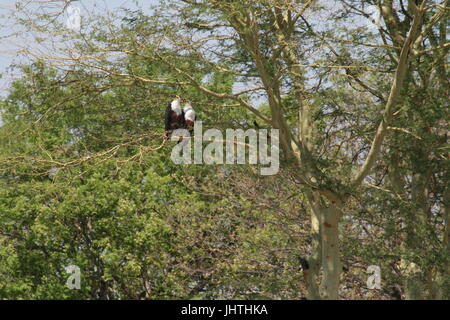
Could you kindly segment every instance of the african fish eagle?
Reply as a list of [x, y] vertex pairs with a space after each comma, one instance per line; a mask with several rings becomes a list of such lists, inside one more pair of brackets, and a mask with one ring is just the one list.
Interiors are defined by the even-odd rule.
[[189, 100], [185, 99], [185, 104], [183, 110], [185, 126], [183, 127], [186, 129], [192, 134], [192, 132], [194, 127], [194, 123], [196, 119], [196, 114], [194, 109], [193, 109], [191, 104]]
[[185, 124], [185, 116], [180, 104], [181, 100], [180, 96], [176, 96], [175, 98], [168, 106], [165, 113], [165, 128], [167, 136], [169, 136], [172, 132], [172, 131], [177, 129], [184, 128]]

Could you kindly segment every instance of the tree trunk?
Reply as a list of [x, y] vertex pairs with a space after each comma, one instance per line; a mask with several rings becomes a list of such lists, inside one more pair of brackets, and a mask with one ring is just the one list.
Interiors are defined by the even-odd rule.
[[324, 208], [323, 213], [324, 213], [322, 227], [322, 254], [323, 276], [321, 284], [321, 293], [324, 299], [329, 299], [334, 300], [338, 299], [339, 282], [341, 271], [341, 267], [339, 247], [339, 224], [340, 212], [335, 206], [331, 206], [328, 208]]
[[[311, 249], [311, 254], [309, 260], [309, 268], [307, 271], [306, 284], [308, 291], [308, 299], [314, 300], [321, 299], [327, 299], [334, 300], [338, 299], [339, 283], [340, 279], [341, 267], [339, 245], [339, 228], [340, 210], [334, 206], [326, 207], [318, 192], [307, 192], [308, 201], [311, 209], [311, 234], [312, 238]], [[320, 282], [320, 289], [318, 286], [320, 269], [323, 275]]]

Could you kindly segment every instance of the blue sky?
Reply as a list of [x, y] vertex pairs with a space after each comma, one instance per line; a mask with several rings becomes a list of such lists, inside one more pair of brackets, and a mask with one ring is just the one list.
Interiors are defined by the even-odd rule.
[[[14, 24], [13, 19], [9, 17], [11, 12], [17, 12], [16, 3], [38, 2], [41, 3], [55, 3], [59, 8], [53, 8], [53, 12], [63, 8], [64, 4], [64, 0], [0, 0], [0, 73], [2, 76], [0, 79], [0, 96], [5, 96], [9, 85], [11, 81], [18, 77], [17, 72], [14, 72], [8, 67], [13, 63], [27, 62], [24, 58], [17, 54], [18, 47], [26, 42], [27, 45], [33, 44], [35, 40], [32, 36], [26, 34], [20, 30], [20, 26]], [[145, 9], [152, 5], [158, 4], [159, 0], [79, 0], [73, 3], [80, 8], [81, 17], [88, 16], [92, 13], [105, 13], [115, 11], [121, 8], [127, 8], [131, 9], [139, 7]], [[321, 17], [314, 17], [313, 20], [318, 27], [328, 24], [332, 24], [333, 20], [329, 21]], [[333, 6], [339, 3], [334, 0], [322, 0], [322, 3]], [[367, 21], [358, 21], [361, 23], [367, 23]], [[60, 19], [64, 19], [63, 15]]]
[[[0, 73], [2, 76], [0, 79], [0, 96], [4, 96], [11, 81], [17, 77], [17, 73], [13, 72], [9, 67], [13, 63], [25, 62], [17, 53], [18, 45], [26, 41], [30, 42], [34, 41], [33, 37], [28, 37], [21, 31], [20, 26], [15, 24], [11, 17], [11, 12], [17, 11], [16, 7], [16, 3], [20, 3], [31, 2], [28, 0], [0, 0]], [[136, 4], [144, 8], [153, 4], [158, 3], [158, 0], [79, 0], [73, 3], [80, 8], [81, 15], [96, 11], [101, 12], [114, 11], [120, 8], [137, 8]], [[32, 0], [43, 3], [45, 0]], [[63, 7], [63, 0], [61, 3], [56, 5]], [[45, 2], [51, 2], [47, 0]]]

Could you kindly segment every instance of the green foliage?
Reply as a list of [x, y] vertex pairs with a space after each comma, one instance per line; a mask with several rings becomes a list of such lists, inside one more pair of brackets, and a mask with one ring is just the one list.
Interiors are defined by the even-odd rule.
[[[368, 1], [351, 0], [331, 10], [317, 3], [292, 22], [298, 11], [281, 1], [164, 1], [149, 14], [140, 10], [124, 12], [123, 16], [98, 17], [79, 34], [64, 34], [56, 39], [69, 45], [72, 59], [36, 59], [22, 66], [22, 77], [12, 83], [6, 98], [0, 100], [2, 123], [0, 130], [0, 299], [299, 299], [307, 293], [298, 259], [313, 254], [310, 219], [312, 211], [335, 205], [323, 193], [328, 190], [345, 197], [340, 235], [340, 247], [344, 269], [340, 296], [348, 298], [395, 298], [407, 296], [411, 279], [424, 297], [448, 298], [448, 214], [448, 51], [445, 46], [445, 25], [436, 20], [410, 57], [409, 70], [378, 158], [360, 188], [348, 184], [367, 155], [380, 122], [398, 62], [399, 48], [388, 25], [379, 40], [377, 34], [354, 24]], [[271, 128], [277, 115], [286, 122], [288, 133], [295, 137], [300, 166], [283, 163], [279, 175], [264, 178], [256, 174], [257, 166], [218, 166], [174, 165], [169, 156], [174, 143], [164, 140], [163, 113], [175, 94], [189, 99], [206, 128]], [[25, 28], [46, 34], [60, 27], [51, 14], [37, 13], [36, 21], [21, 20]], [[365, 287], [367, 265], [382, 265], [382, 290], [372, 292]], [[71, 290], [66, 287], [68, 264], [81, 268], [81, 290]], [[300, 151], [301, 122], [306, 109], [312, 114], [306, 152]], [[411, 20], [405, 15], [394, 28], [405, 38]], [[296, 179], [302, 174], [319, 177], [318, 189]], [[424, 20], [426, 24], [440, 6], [431, 6]], [[313, 163], [317, 172], [309, 172], [304, 158]], [[272, 105], [260, 100], [272, 94]]]

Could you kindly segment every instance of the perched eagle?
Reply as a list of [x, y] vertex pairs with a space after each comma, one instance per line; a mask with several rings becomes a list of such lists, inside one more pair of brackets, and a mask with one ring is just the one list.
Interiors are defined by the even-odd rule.
[[180, 104], [181, 99], [178, 95], [175, 98], [168, 106], [165, 113], [165, 128], [167, 136], [171, 134], [173, 130], [179, 129], [185, 127], [185, 116]]
[[186, 99], [185, 102], [184, 109], [183, 107], [184, 123], [184, 128], [188, 130], [191, 134], [192, 136], [192, 132], [194, 127], [194, 123], [196, 119], [196, 115], [195, 111], [192, 107], [190, 101]]

